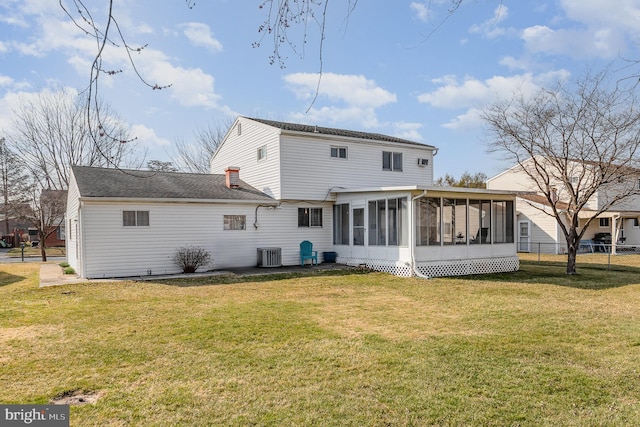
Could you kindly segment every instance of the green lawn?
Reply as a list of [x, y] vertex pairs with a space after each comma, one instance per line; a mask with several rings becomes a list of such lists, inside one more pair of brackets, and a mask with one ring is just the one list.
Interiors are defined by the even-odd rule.
[[600, 258], [579, 265], [579, 275], [566, 277], [561, 259], [523, 260], [521, 272], [494, 276], [428, 280], [400, 278], [381, 273], [241, 279], [217, 278], [157, 283], [99, 283], [38, 289], [36, 264], [1, 265], [0, 275], [0, 403], [46, 403], [56, 395], [77, 390], [99, 394], [97, 403], [71, 407], [71, 426], [112, 425], [352, 425], [356, 426], [409, 425], [640, 425], [640, 266], [636, 257], [618, 257], [615, 262], [627, 264], [624, 270], [603, 268]]

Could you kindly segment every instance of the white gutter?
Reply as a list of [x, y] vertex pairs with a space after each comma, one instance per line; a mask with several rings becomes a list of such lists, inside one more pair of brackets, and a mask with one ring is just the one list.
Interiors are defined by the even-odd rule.
[[247, 204], [252, 205], [257, 204], [261, 204], [277, 206], [281, 203], [275, 200], [271, 201], [265, 200], [228, 199], [204, 199], [182, 198], [158, 198], [106, 197], [80, 197], [78, 201], [85, 202], [98, 202], [96, 203], [107, 202], [134, 203], [181, 203], [185, 204], [189, 203], [210, 204]]

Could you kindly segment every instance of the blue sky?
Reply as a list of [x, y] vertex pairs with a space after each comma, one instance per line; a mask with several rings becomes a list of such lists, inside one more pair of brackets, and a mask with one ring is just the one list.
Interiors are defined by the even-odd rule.
[[[138, 82], [120, 50], [110, 49], [105, 56], [106, 68], [123, 69], [121, 75], [101, 77], [101, 95], [148, 151], [147, 159], [175, 160], [175, 141], [193, 141], [195, 129], [226, 124], [238, 115], [389, 134], [436, 146], [435, 175], [483, 172], [491, 176], [510, 166], [487, 152], [479, 109], [500, 97], [508, 97], [515, 89], [530, 93], [559, 79], [578, 77], [588, 69], [598, 69], [614, 61], [617, 68], [626, 65], [622, 59], [640, 59], [640, 0], [567, 0], [545, 1], [511, 0], [469, 0], [444, 23], [449, 2], [442, 0], [408, 1], [360, 0], [349, 16], [345, 0], [330, 0], [322, 60], [322, 77], [317, 98], [312, 105], [320, 68], [317, 25], [308, 25], [308, 43], [302, 44], [299, 29], [289, 34], [299, 47], [304, 45], [303, 55], [283, 47], [287, 67], [269, 64], [274, 44], [266, 37], [259, 48], [252, 45], [261, 39], [257, 29], [266, 17], [261, 0], [199, 0], [191, 10], [183, 0], [116, 0], [115, 13], [130, 45], [149, 45], [134, 57], [141, 74], [153, 84], [173, 84], [169, 89], [154, 92]], [[96, 45], [74, 26], [55, 0], [0, 0], [0, 135], [9, 125], [13, 107], [35, 93], [67, 87], [81, 92], [88, 84], [90, 62]], [[106, 1], [84, 0], [98, 22], [103, 22]]]

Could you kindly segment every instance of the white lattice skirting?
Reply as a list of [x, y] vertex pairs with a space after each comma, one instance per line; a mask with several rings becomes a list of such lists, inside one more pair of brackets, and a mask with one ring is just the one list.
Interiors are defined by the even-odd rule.
[[[516, 256], [508, 257], [467, 259], [455, 260], [426, 261], [417, 263], [416, 268], [417, 272], [421, 275], [429, 277], [455, 276], [496, 273], [517, 271], [519, 268], [519, 258]], [[403, 277], [410, 277], [416, 275], [409, 263], [398, 261], [394, 261], [374, 259], [354, 258], [339, 257], [338, 262], [349, 265], [357, 266], [362, 265], [373, 270], [384, 272]]]

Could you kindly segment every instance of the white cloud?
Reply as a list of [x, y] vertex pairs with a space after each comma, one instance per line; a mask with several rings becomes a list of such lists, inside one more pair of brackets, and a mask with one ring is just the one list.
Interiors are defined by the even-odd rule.
[[423, 126], [421, 123], [401, 122], [392, 123], [393, 130], [393, 135], [400, 138], [407, 139], [413, 141], [422, 141], [423, 138], [419, 131]]
[[205, 24], [192, 22], [183, 24], [179, 27], [183, 28], [184, 34], [194, 45], [204, 47], [213, 52], [221, 52], [223, 49], [222, 43], [213, 37], [209, 26]]
[[171, 145], [171, 143], [168, 139], [164, 138], [158, 136], [153, 129], [141, 124], [136, 124], [131, 126], [130, 133], [133, 137], [137, 138], [136, 141], [138, 143], [143, 147], [150, 149], [161, 147], [167, 147]]
[[612, 59], [617, 57], [627, 47], [622, 33], [611, 28], [589, 29], [564, 29], [554, 30], [546, 26], [536, 25], [523, 30], [522, 35], [527, 51], [534, 53], [542, 53], [560, 55], [567, 55], [576, 59], [587, 58], [597, 58]]
[[[288, 83], [288, 87], [299, 99], [310, 100], [315, 96], [317, 89], [319, 98], [325, 97], [332, 101], [336, 101], [343, 102], [349, 105], [362, 107], [377, 108], [390, 103], [395, 103], [397, 99], [396, 95], [380, 87], [372, 80], [370, 80], [361, 75], [345, 75], [330, 73], [323, 74], [320, 80], [318, 74], [314, 73], [297, 73], [284, 76], [284, 80]], [[318, 88], [318, 81], [320, 84]]]
[[498, 99], [508, 98], [518, 93], [526, 97], [535, 94], [543, 87], [547, 87], [556, 82], [566, 80], [569, 76], [569, 72], [565, 70], [558, 70], [536, 75], [530, 73], [526, 73], [510, 76], [497, 76], [484, 80], [468, 77], [461, 79], [457, 79], [453, 76], [447, 75], [432, 81], [441, 86], [430, 92], [418, 95], [418, 101], [439, 109], [459, 109], [466, 111], [444, 126], [450, 128], [469, 128], [476, 127], [479, 123], [477, 113], [482, 107]]
[[473, 25], [469, 30], [470, 33], [474, 33], [481, 34], [486, 37], [492, 39], [505, 34], [507, 30], [497, 25], [508, 17], [508, 8], [501, 4], [495, 8], [493, 17], [487, 20], [480, 24]]
[[611, 29], [617, 29], [630, 35], [637, 35], [640, 28], [640, 1], [636, 0], [618, 0], [614, 3], [608, 0], [562, 0], [560, 3], [568, 18], [574, 21], [582, 23], [590, 27], [607, 27]]
[[429, 8], [426, 4], [415, 2], [410, 3], [410, 8], [415, 12], [417, 17], [422, 21], [424, 22], [428, 22], [429, 20]]
[[[304, 122], [312, 121], [332, 124], [341, 123], [358, 123], [362, 126], [369, 128], [380, 126], [375, 109], [397, 101], [396, 95], [380, 87], [372, 80], [368, 79], [361, 75], [344, 75], [332, 73], [324, 73], [320, 79], [317, 73], [296, 73], [283, 76], [288, 88], [300, 99], [310, 103], [317, 96], [313, 105], [305, 115], [295, 114], [290, 117], [294, 120], [300, 120]], [[338, 105], [315, 107], [327, 101]]]

